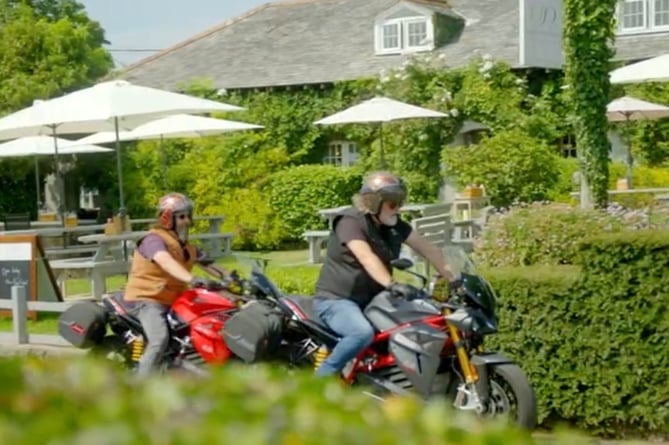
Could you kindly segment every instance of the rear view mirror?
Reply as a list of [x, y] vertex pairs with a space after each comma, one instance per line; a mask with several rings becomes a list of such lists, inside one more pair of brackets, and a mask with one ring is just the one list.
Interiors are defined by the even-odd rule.
[[406, 258], [399, 258], [392, 261], [391, 262], [392, 267], [393, 267], [399, 270], [406, 270], [412, 267], [413, 263], [410, 259]]

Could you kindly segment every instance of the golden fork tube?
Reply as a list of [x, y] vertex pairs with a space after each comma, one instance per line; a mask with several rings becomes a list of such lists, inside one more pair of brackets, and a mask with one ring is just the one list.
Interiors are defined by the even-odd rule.
[[[475, 369], [471, 364], [467, 352], [462, 344], [460, 335], [455, 327], [446, 321], [449, 333], [456, 349], [456, 351], [466, 383], [470, 384], [476, 382], [478, 379], [478, 374]], [[448, 308], [443, 310], [444, 315], [449, 315], [451, 312]]]

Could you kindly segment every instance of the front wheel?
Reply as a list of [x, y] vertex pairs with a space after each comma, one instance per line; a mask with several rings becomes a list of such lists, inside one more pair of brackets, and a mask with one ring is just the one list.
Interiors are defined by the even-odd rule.
[[520, 427], [529, 430], [533, 430], [537, 422], [537, 409], [535, 393], [523, 370], [514, 364], [489, 365], [488, 370], [490, 393], [487, 409], [484, 416], [496, 417], [501, 415], [507, 416]]
[[525, 374], [520, 367], [514, 364], [492, 364], [487, 367], [489, 386], [488, 402], [482, 408], [473, 397], [472, 388], [460, 381], [454, 382], [449, 392], [449, 399], [454, 401], [455, 409], [478, 412], [481, 417], [489, 419], [496, 418], [506, 418], [511, 422], [526, 430], [533, 430], [537, 422], [537, 410], [535, 394]]

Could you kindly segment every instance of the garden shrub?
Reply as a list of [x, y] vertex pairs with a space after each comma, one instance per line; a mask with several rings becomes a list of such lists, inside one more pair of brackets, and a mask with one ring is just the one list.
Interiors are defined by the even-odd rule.
[[[0, 389], [3, 410], [0, 414], [0, 433], [5, 444], [84, 444], [129, 445], [150, 444], [173, 445], [220, 444], [253, 445], [266, 443], [315, 445], [348, 444], [420, 444], [484, 445], [489, 444], [530, 445], [535, 442], [528, 434], [497, 422], [474, 422], [472, 415], [452, 413], [444, 403], [424, 404], [416, 398], [395, 398], [381, 405], [358, 389], [346, 388], [334, 380], [313, 378], [310, 371], [304, 373], [258, 366], [228, 366], [215, 370], [211, 378], [195, 379], [189, 376], [165, 376], [139, 381], [92, 360], [78, 359], [48, 361], [5, 359], [0, 363], [0, 375], [4, 383]], [[575, 442], [571, 438], [556, 441], [557, 445]]]
[[280, 226], [282, 233], [282, 242], [303, 241], [302, 234], [305, 230], [322, 229], [327, 229], [327, 221], [318, 214], [318, 210], [350, 204], [352, 196], [359, 191], [362, 180], [362, 174], [358, 169], [325, 165], [303, 165], [283, 170], [273, 174], [264, 185], [262, 190], [267, 196], [269, 205], [273, 213], [280, 217]]
[[604, 232], [617, 232], [629, 228], [639, 228], [648, 227], [648, 213], [641, 211], [628, 211], [613, 206], [607, 211], [581, 209], [567, 204], [537, 202], [529, 205], [515, 206], [491, 215], [485, 229], [475, 241], [474, 258], [483, 265], [499, 267], [504, 266], [524, 266], [536, 264], [573, 264], [579, 242], [588, 236]]
[[457, 178], [461, 186], [469, 184], [483, 184], [493, 206], [506, 206], [516, 202], [529, 202], [546, 199], [550, 191], [559, 179], [558, 157], [554, 150], [541, 140], [532, 137], [520, 129], [515, 128], [498, 132], [494, 136], [484, 139], [478, 144], [466, 147], [446, 148], [443, 153], [446, 176]]
[[232, 241], [232, 249], [237, 250], [253, 250], [274, 249], [280, 246], [284, 238], [280, 220], [281, 214], [274, 211], [267, 202], [267, 198], [257, 187], [253, 186], [248, 188], [233, 189], [222, 197], [220, 208], [210, 207], [209, 211], [213, 214], [222, 214], [226, 216], [223, 225], [223, 231], [228, 231], [235, 234]]

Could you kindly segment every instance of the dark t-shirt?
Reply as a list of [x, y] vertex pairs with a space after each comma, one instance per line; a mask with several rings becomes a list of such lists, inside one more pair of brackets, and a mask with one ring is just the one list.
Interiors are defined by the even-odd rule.
[[[139, 246], [137, 250], [144, 258], [152, 260], [158, 252], [167, 251], [167, 246], [163, 239], [158, 235], [154, 233], [150, 233], [143, 239]], [[200, 261], [204, 259], [205, 255], [200, 250], [196, 248], [196, 252], [197, 260]], [[184, 250], [185, 255], [188, 255], [185, 249]]]
[[[340, 242], [344, 245], [353, 240], [368, 241], [358, 220], [350, 216], [343, 216], [336, 226], [335, 232]], [[380, 226], [379, 231], [385, 239], [391, 230], [396, 230], [403, 242], [408, 238], [411, 233], [412, 229], [411, 225], [400, 219], [397, 224], [391, 227], [383, 225]]]
[[347, 244], [353, 240], [360, 240], [369, 243], [371, 249], [388, 268], [388, 263], [399, 256], [401, 246], [411, 234], [412, 230], [411, 225], [401, 220], [393, 227], [383, 226], [376, 226], [369, 218], [362, 215], [342, 215], [336, 222], [333, 236], [329, 238], [326, 259], [321, 269], [316, 286], [317, 297], [326, 298], [345, 298], [354, 300], [362, 309], [368, 304], [372, 297], [382, 291], [383, 287], [371, 277], [357, 259]]

